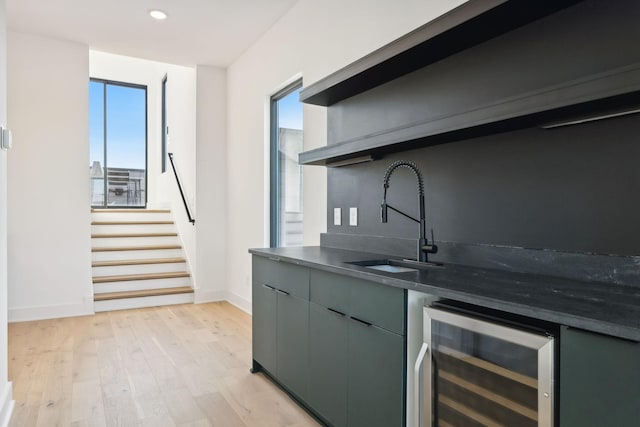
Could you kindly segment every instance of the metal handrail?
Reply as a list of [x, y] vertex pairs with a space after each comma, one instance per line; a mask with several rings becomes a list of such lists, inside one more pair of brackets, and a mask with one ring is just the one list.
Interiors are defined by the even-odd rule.
[[183, 189], [181, 185], [175, 165], [173, 159], [174, 153], [168, 153], [170, 161], [176, 180], [184, 205], [188, 218], [189, 222], [195, 225], [195, 219], [191, 215], [189, 207], [185, 197]]

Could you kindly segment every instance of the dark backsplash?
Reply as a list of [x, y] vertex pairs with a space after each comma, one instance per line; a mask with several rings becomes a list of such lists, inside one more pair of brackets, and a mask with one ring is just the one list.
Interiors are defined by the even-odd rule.
[[[382, 179], [389, 164], [398, 159], [412, 160], [421, 168], [425, 178], [427, 228], [433, 228], [436, 240], [449, 242], [547, 249], [568, 252], [626, 255], [640, 255], [640, 149], [637, 139], [640, 134], [640, 118], [636, 115], [551, 130], [529, 129], [395, 154], [374, 162], [328, 169], [328, 233], [335, 233], [408, 238], [417, 237], [417, 224], [390, 211], [388, 224], [380, 223], [380, 204], [383, 192]], [[418, 208], [416, 178], [409, 170], [399, 169], [391, 177], [387, 203], [417, 216]], [[358, 207], [358, 227], [348, 226], [348, 207]], [[343, 226], [333, 226], [333, 210], [336, 206], [343, 209]]]

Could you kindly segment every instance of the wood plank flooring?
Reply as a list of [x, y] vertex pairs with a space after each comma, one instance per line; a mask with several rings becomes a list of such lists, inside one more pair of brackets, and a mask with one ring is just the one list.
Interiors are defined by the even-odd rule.
[[191, 304], [100, 313], [90, 316], [9, 324], [9, 378], [13, 383], [13, 394], [16, 404], [10, 427], [57, 426], [163, 426], [278, 427], [318, 426], [316, 422], [284, 393], [261, 374], [250, 374], [251, 354], [251, 317], [226, 302], [195, 305]]

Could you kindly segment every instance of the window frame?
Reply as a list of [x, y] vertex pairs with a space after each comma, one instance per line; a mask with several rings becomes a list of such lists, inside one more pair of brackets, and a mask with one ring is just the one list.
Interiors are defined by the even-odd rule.
[[[141, 206], [126, 206], [126, 209], [146, 209], [148, 198], [149, 189], [148, 174], [148, 121], [149, 110], [148, 105], [148, 85], [124, 82], [106, 79], [90, 77], [89, 83], [93, 82], [103, 84], [103, 148], [104, 170], [108, 167], [107, 160], [107, 107], [108, 103], [107, 94], [107, 87], [108, 85], [125, 87], [144, 90], [145, 98], [145, 121], [144, 125], [145, 129], [145, 171], [144, 178], [145, 182], [144, 199], [144, 204]], [[104, 196], [102, 205], [95, 205], [91, 204], [91, 208], [104, 209], [123, 209], [122, 205], [110, 206], [108, 203], [108, 181], [105, 175], [103, 186]]]
[[270, 203], [270, 229], [269, 244], [271, 248], [281, 247], [280, 234], [281, 230], [280, 223], [281, 206], [280, 199], [280, 169], [279, 140], [278, 123], [279, 119], [278, 108], [278, 102], [293, 92], [301, 88], [303, 84], [301, 77], [271, 95], [270, 100], [270, 133], [269, 152], [270, 158], [269, 162], [270, 166], [270, 182], [269, 189], [270, 193], [269, 197]]
[[161, 89], [161, 157], [161, 173], [167, 173], [168, 142], [168, 134], [167, 111], [167, 84], [168, 76], [169, 75], [165, 74], [162, 80]]

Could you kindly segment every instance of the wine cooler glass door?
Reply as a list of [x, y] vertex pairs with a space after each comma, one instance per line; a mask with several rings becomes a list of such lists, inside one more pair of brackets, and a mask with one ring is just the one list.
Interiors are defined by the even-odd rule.
[[462, 426], [466, 427], [497, 426], [539, 427], [553, 425], [553, 338], [443, 310], [426, 307], [424, 321], [425, 344], [422, 348], [424, 354], [421, 426]]

